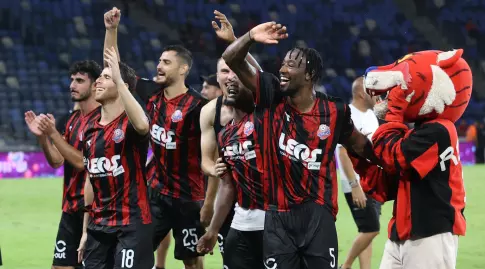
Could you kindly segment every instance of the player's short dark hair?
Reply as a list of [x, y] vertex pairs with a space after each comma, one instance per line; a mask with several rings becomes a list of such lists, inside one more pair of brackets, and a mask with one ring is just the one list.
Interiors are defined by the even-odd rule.
[[187, 74], [189, 73], [193, 63], [193, 60], [192, 53], [187, 49], [181, 45], [168, 45], [170, 46], [166, 46], [163, 50], [163, 52], [168, 51], [174, 51], [176, 52], [178, 57], [181, 58], [184, 63], [188, 65], [188, 70]]
[[91, 83], [94, 83], [96, 79], [100, 76], [102, 72], [102, 68], [99, 64], [92, 60], [84, 60], [82, 61], [78, 61], [74, 63], [70, 66], [69, 73], [69, 75], [73, 75], [78, 73], [85, 74], [88, 76], [91, 81]]
[[128, 84], [128, 88], [130, 91], [134, 91], [136, 86], [137, 79], [135, 71], [125, 63], [123, 62], [119, 62], [119, 65], [121, 77], [124, 82]]
[[301, 53], [305, 56], [306, 60], [306, 67], [305, 72], [310, 74], [313, 83], [315, 84], [319, 82], [322, 76], [323, 68], [323, 61], [318, 51], [312, 48], [308, 48], [296, 47], [290, 51], [290, 59], [293, 53], [298, 53], [295, 58], [299, 57]]

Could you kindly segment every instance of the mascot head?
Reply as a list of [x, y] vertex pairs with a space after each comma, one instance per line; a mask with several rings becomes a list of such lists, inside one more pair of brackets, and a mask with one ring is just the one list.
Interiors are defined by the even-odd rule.
[[463, 114], [471, 97], [472, 85], [472, 73], [468, 64], [462, 57], [463, 49], [444, 52], [432, 50], [416, 52], [406, 55], [392, 64], [385, 66], [371, 67], [366, 70], [364, 85], [367, 93], [372, 96], [378, 96], [379, 101], [374, 108], [376, 115], [382, 119], [387, 111], [387, 97], [390, 91], [401, 90], [414, 92], [404, 115], [404, 120], [408, 122], [423, 121], [441, 118], [456, 122]]

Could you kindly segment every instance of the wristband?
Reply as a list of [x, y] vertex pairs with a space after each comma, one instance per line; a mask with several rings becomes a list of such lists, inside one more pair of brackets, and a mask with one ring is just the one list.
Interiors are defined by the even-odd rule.
[[82, 210], [85, 212], [90, 212], [92, 209], [92, 205], [85, 205], [84, 209]]
[[251, 35], [251, 30], [249, 30], [248, 34], [249, 36], [249, 38], [252, 42], [253, 40], [253, 39]]
[[356, 180], [351, 180], [353, 181], [349, 181], [349, 183], [352, 189], [353, 188], [360, 186], [359, 185], [358, 181]]

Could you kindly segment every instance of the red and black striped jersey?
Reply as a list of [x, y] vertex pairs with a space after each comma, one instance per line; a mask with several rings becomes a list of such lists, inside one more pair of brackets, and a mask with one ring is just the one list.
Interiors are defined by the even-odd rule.
[[[86, 174], [85, 175], [85, 170], [79, 171], [74, 168], [69, 162], [65, 161], [64, 164], [64, 174], [63, 195], [62, 210], [65, 212], [75, 212], [84, 207], [84, 186]], [[64, 129], [62, 132], [63, 136], [67, 143], [74, 147], [74, 148], [82, 152], [82, 136], [84, 127], [88, 121], [97, 117], [101, 109], [97, 108], [83, 116], [80, 110], [73, 111], [65, 124]]]
[[384, 124], [378, 128], [373, 137], [374, 150], [387, 173], [398, 175], [399, 179], [392, 220], [389, 224], [389, 239], [394, 240], [404, 240], [414, 237], [426, 237], [441, 233], [450, 232], [457, 235], [465, 235], [466, 225], [464, 214], [465, 202], [465, 193], [462, 166], [460, 160], [458, 136], [454, 125], [451, 121], [439, 119], [422, 123], [409, 130], [405, 124], [392, 122]]
[[337, 99], [318, 92], [315, 93], [315, 102], [313, 108], [308, 112], [302, 113], [290, 104], [281, 91], [278, 79], [272, 74], [259, 72], [258, 85], [255, 96], [257, 105], [269, 108], [271, 121], [269, 127], [271, 131], [270, 161], [272, 165], [272, 183], [273, 189], [270, 193], [272, 203], [281, 211], [289, 210], [292, 205], [310, 201], [327, 207], [336, 216], [338, 209], [337, 201], [338, 189], [334, 152], [337, 144], [345, 144], [355, 129], [351, 119], [349, 107]]
[[265, 148], [260, 145], [268, 145], [268, 142], [264, 140], [269, 138], [269, 130], [264, 128], [264, 123], [269, 123], [268, 112], [257, 108], [252, 114], [248, 114], [236, 123], [227, 124], [218, 134], [218, 143], [220, 154], [230, 169], [230, 175], [233, 181], [237, 191], [236, 196], [238, 204], [243, 208], [264, 210], [268, 209], [269, 203], [268, 198], [269, 182], [268, 178], [269, 174], [267, 171], [268, 167], [264, 152]]
[[153, 158], [147, 163], [146, 167], [147, 173], [147, 184], [149, 185], [151, 184], [151, 180], [154, 178], [156, 170], [156, 160], [153, 159]]
[[124, 111], [120, 116], [105, 126], [99, 124], [100, 117], [92, 121], [85, 127], [83, 144], [84, 164], [89, 174], [94, 193], [91, 215], [95, 224], [106, 226], [126, 226], [136, 223], [151, 224], [151, 217], [148, 200], [146, 178], [146, 161], [148, 149], [148, 135], [139, 135], [129, 121], [127, 115]]
[[204, 186], [204, 175], [201, 168], [201, 157], [200, 138], [201, 134], [199, 121], [201, 108], [206, 104], [206, 99], [194, 90], [190, 89], [185, 93], [169, 100], [165, 98], [163, 91], [151, 97], [147, 105], [147, 109], [152, 120], [151, 125], [151, 144], [157, 168], [155, 177], [152, 179], [151, 187], [160, 192], [162, 195], [196, 201], [200, 201], [204, 199], [205, 195]]

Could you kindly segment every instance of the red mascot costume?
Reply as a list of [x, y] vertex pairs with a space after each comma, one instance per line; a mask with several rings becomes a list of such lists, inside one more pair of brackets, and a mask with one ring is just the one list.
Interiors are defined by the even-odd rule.
[[[364, 85], [367, 93], [373, 96], [380, 96], [380, 100], [373, 109], [376, 115], [387, 122], [378, 128], [373, 137], [374, 151], [380, 162], [379, 167], [356, 164], [356, 171], [361, 173], [364, 179], [363, 186], [377, 199], [383, 202], [387, 200], [395, 200], [393, 214], [388, 226], [389, 239], [386, 244], [380, 269], [442, 269], [455, 268], [458, 245], [458, 236], [465, 236], [466, 224], [463, 213], [465, 205], [465, 194], [459, 150], [459, 141], [454, 124], [462, 115], [467, 106], [472, 90], [472, 73], [466, 61], [462, 58], [463, 50], [445, 51], [423, 51], [409, 54], [390, 65], [370, 68], [365, 72]], [[409, 129], [405, 123], [415, 123], [414, 129]]]

